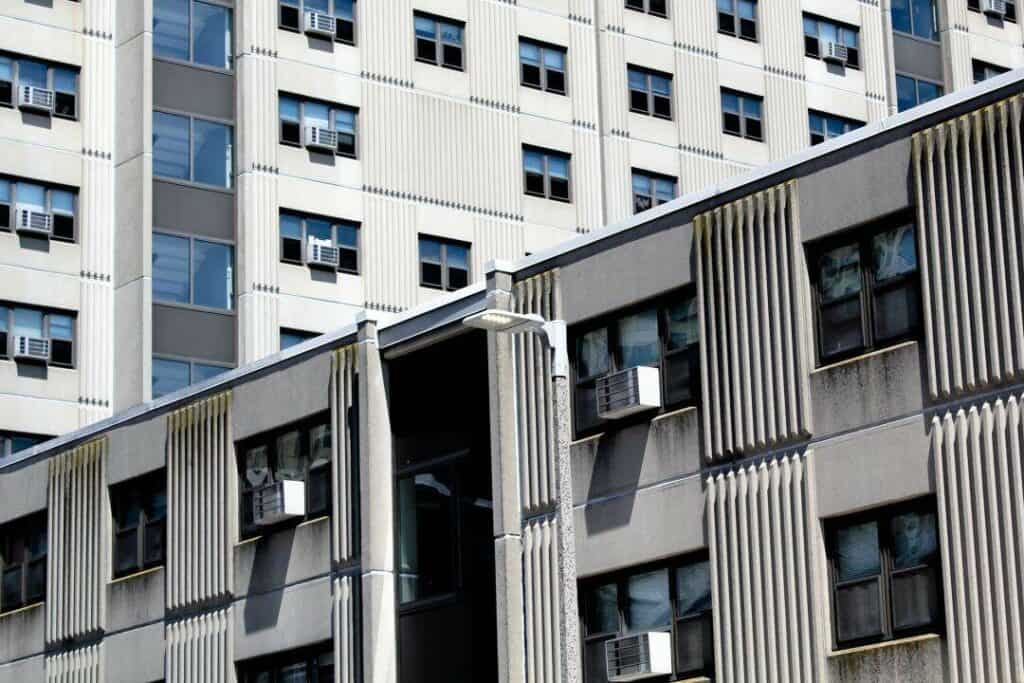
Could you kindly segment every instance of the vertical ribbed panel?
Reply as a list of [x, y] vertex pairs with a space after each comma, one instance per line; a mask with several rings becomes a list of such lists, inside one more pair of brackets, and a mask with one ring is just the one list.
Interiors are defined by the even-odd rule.
[[355, 583], [352, 576], [343, 576], [332, 580], [332, 609], [335, 683], [357, 683], [360, 679], [357, 672], [357, 651], [358, 609], [354, 591]]
[[[676, 110], [686, 114], [677, 117], [680, 138], [681, 162], [680, 193], [698, 190], [718, 180], [721, 174], [722, 142], [720, 112], [720, 87], [717, 54], [691, 27], [684, 31], [685, 39], [693, 41], [697, 44], [685, 43], [675, 54], [677, 81], [675, 96]], [[702, 2], [699, 12], [701, 22], [714, 21], [714, 5]], [[709, 12], [712, 18], [705, 17]]]
[[1024, 680], [1024, 638], [1021, 633], [1024, 616], [1024, 499], [1024, 426], [1021, 419], [1021, 395], [934, 416], [931, 427], [932, 454], [935, 468], [944, 581], [950, 679], [952, 683], [982, 682], [1005, 683]]
[[525, 523], [523, 529], [523, 567], [526, 656], [526, 683], [558, 683], [561, 679], [559, 646], [561, 641], [559, 614], [559, 591], [558, 522], [554, 517]]
[[330, 404], [332, 420], [332, 509], [331, 522], [333, 531], [332, 558], [335, 563], [347, 563], [357, 554], [356, 533], [357, 523], [354, 504], [358, 491], [357, 468], [358, 452], [354, 451], [353, 432], [358, 426], [352, 423], [353, 407], [357, 401], [357, 377], [358, 356], [355, 346], [347, 346], [333, 352], [330, 385]]
[[237, 480], [231, 424], [231, 391], [216, 395], [180, 409], [168, 415], [167, 440], [168, 510], [168, 540], [166, 593], [168, 610], [174, 610], [194, 606], [230, 596], [233, 585], [233, 545], [236, 535], [237, 507], [234, 503]]
[[[526, 513], [550, 509], [556, 501], [556, 438], [553, 411], [553, 398], [551, 382], [551, 358], [544, 342], [535, 335], [516, 335], [514, 347], [516, 375], [517, 407], [521, 494], [522, 504]], [[514, 284], [514, 308], [516, 312], [538, 314], [549, 320], [559, 319], [561, 314], [558, 270], [546, 272]]]
[[603, 152], [605, 156], [604, 171], [604, 192], [607, 211], [607, 222], [612, 223], [623, 220], [633, 215], [633, 209], [631, 179], [630, 142], [628, 138], [615, 135], [610, 135], [603, 138]]
[[390, 0], [386, 2], [363, 2], [359, 4], [359, 46], [364, 77], [387, 82], [411, 83], [414, 60], [413, 21], [413, 3], [409, 0]]
[[473, 100], [508, 109], [517, 109], [520, 90], [518, 52], [518, 38], [515, 0], [472, 0], [468, 5], [468, 18], [466, 31], [467, 67], [469, 73]]
[[702, 378], [706, 459], [715, 461], [802, 438], [810, 433], [810, 411], [808, 400], [809, 345], [803, 323], [808, 317], [806, 270], [801, 246], [796, 183], [790, 182], [734, 202], [695, 218], [701, 330]]
[[805, 59], [802, 40], [796, 39], [801, 35], [802, 9], [800, 0], [776, 0], [758, 3], [759, 19], [759, 34], [764, 46], [765, 71], [764, 134], [773, 159], [783, 158], [806, 147], [809, 139], [806, 92]]
[[233, 683], [235, 676], [233, 659], [232, 624], [231, 607], [169, 623], [166, 630], [165, 670], [167, 683]]
[[591, 19], [577, 15], [569, 20], [569, 34], [568, 57], [570, 66], [568, 70], [568, 85], [573, 111], [574, 123], [595, 129], [599, 103], [599, 91], [596, 34]]
[[[601, 92], [604, 134], [620, 135], [628, 137], [629, 133], [626, 43], [625, 36], [618, 32], [625, 29], [609, 27], [609, 30], [601, 30], [598, 35], [599, 45], [599, 74], [601, 81]], [[610, 2], [601, 5], [615, 5], [618, 3]], [[616, 93], [622, 94], [616, 97]]]
[[[972, 53], [971, 38], [969, 32], [970, 13], [966, 2], [944, 2], [935, 4], [938, 18], [938, 27], [941, 32], [941, 45], [943, 53], [946, 93], [973, 85]], [[1019, 41], [1019, 31], [1015, 28], [1016, 37]]]
[[605, 221], [602, 209], [604, 198], [602, 191], [600, 138], [597, 132], [577, 125], [573, 130], [573, 152], [572, 163], [573, 203], [576, 209], [577, 231], [583, 233], [602, 227]]
[[522, 225], [515, 222], [476, 216], [473, 220], [473, 235], [471, 253], [472, 265], [471, 275], [474, 280], [482, 279], [487, 261], [494, 259], [517, 259], [525, 256], [526, 248]]
[[77, 649], [47, 656], [44, 665], [47, 683], [106, 683], [107, 679], [104, 672], [104, 656], [102, 642]]
[[49, 510], [48, 539], [47, 596], [58, 596], [47, 600], [46, 643], [56, 643], [97, 633], [105, 627], [105, 588], [109, 573], [108, 543], [110, 527], [106, 466], [108, 442], [105, 436], [49, 459], [48, 506]]
[[364, 196], [364, 219], [360, 236], [363, 250], [365, 301], [368, 308], [389, 311], [400, 311], [416, 304], [418, 293], [418, 251], [416, 215], [416, 206], [410, 202], [369, 195]]
[[888, 115], [887, 98], [887, 66], [888, 60], [884, 57], [886, 48], [885, 27], [880, 6], [876, 3], [861, 1], [859, 5], [861, 21], [859, 39], [861, 53], [864, 57], [861, 66], [864, 76], [867, 103], [868, 123], [878, 120]]
[[816, 591], [813, 526], [818, 523], [810, 494], [812, 483], [811, 454], [794, 454], [712, 475], [706, 481], [706, 512], [711, 563], [715, 646], [717, 667], [721, 680], [731, 683], [814, 683], [819, 680], [819, 660], [813, 602]]
[[805, 61], [803, 40], [796, 39], [802, 35], [802, 0], [775, 0], [770, 2], [758, 3], [759, 37], [764, 47], [765, 70], [767, 74], [779, 74], [803, 80]]
[[1024, 164], [1021, 136], [1021, 96], [1017, 96], [914, 135], [913, 140], [914, 169], [929, 384], [931, 398], [960, 395], [1024, 378], [1024, 308], [1022, 304], [1024, 265], [1020, 250], [1024, 239]]

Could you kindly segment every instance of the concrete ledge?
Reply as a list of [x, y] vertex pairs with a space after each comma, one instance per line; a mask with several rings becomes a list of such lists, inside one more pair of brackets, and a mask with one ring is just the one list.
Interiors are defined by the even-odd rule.
[[947, 680], [944, 639], [938, 634], [926, 634], [918, 636], [831, 652], [826, 659], [830, 675], [828, 679], [835, 683], [934, 683]]

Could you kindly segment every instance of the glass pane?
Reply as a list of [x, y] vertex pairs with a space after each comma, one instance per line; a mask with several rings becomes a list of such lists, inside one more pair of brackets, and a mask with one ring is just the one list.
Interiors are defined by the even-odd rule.
[[189, 363], [165, 359], [153, 358], [152, 363], [152, 394], [154, 399], [189, 386]]
[[4, 306], [0, 306], [0, 332], [7, 332], [8, 330], [9, 311], [10, 309]]
[[890, 523], [893, 547], [893, 565], [896, 570], [937, 562], [938, 547], [935, 513], [927, 513], [911, 512], [894, 517]]
[[859, 297], [842, 303], [825, 305], [821, 309], [821, 351], [823, 356], [831, 356], [852, 349], [856, 349], [863, 345], [863, 333], [861, 315], [861, 303]]
[[937, 36], [936, 32], [934, 0], [911, 0], [913, 33], [918, 36], [934, 40]]
[[940, 614], [940, 603], [937, 573], [933, 567], [897, 574], [892, 577], [893, 624], [896, 631], [924, 626], [937, 622]]
[[146, 505], [146, 510], [147, 516], [151, 522], [155, 520], [160, 520], [166, 518], [167, 500], [164, 480], [158, 481], [154, 480], [152, 486], [156, 489], [149, 498]]
[[755, 20], [756, 7], [756, 3], [751, 0], [739, 0], [738, 4], [739, 16], [744, 19]]
[[232, 159], [232, 132], [230, 126], [196, 119], [194, 123], [195, 140], [194, 145], [194, 181], [222, 187], [231, 187]]
[[917, 267], [917, 259], [915, 238], [913, 226], [909, 225], [876, 235], [872, 242], [872, 248], [874, 260], [875, 278], [878, 282], [916, 271]]
[[333, 233], [332, 224], [328, 221], [321, 219], [306, 218], [306, 227], [307, 239], [312, 238], [320, 240], [325, 240], [333, 243]]
[[159, 112], [154, 112], [153, 133], [153, 173], [157, 176], [188, 180], [190, 176], [189, 153], [189, 121], [187, 117]]
[[843, 528], [836, 533], [836, 555], [835, 559], [838, 575], [838, 581], [842, 582], [852, 579], [880, 574], [881, 566], [879, 549], [878, 528], [876, 521], [868, 522]]
[[837, 638], [840, 643], [854, 641], [880, 635], [882, 631], [881, 623], [880, 586], [878, 579], [869, 579], [867, 581], [837, 588], [835, 595], [836, 614], [835, 614]]
[[48, 68], [46, 64], [26, 59], [18, 59], [18, 76], [20, 85], [29, 85], [40, 88], [48, 88]]
[[136, 528], [139, 523], [143, 509], [141, 497], [141, 491], [135, 488], [129, 488], [126, 486], [121, 488], [121, 494], [118, 501], [117, 508], [117, 517], [115, 521], [118, 529]]
[[313, 679], [307, 677], [307, 664], [304, 662], [284, 666], [280, 671], [280, 676], [278, 680], [282, 683], [307, 683]]
[[51, 200], [51, 208], [55, 211], [63, 212], [71, 214], [74, 213], [74, 193], [61, 190], [51, 190], [50, 194]]
[[196, 1], [193, 6], [193, 58], [196, 63], [221, 68], [230, 68], [232, 56], [231, 25], [231, 12], [228, 8]]
[[627, 592], [625, 604], [625, 614], [628, 631], [634, 632], [652, 630], [669, 625], [671, 621], [671, 606], [669, 596], [668, 571], [663, 569], [630, 577], [627, 581]]
[[282, 96], [279, 99], [279, 116], [283, 119], [293, 121], [298, 121], [300, 117], [300, 105], [298, 100], [290, 97]]
[[643, 174], [635, 173], [632, 176], [632, 189], [635, 194], [639, 194], [647, 196], [652, 196], [653, 194], [651, 186], [653, 180], [648, 176]]
[[302, 233], [301, 220], [299, 217], [288, 214], [282, 214], [279, 218], [280, 233], [282, 237], [297, 239], [301, 239]]
[[456, 268], [466, 270], [468, 269], [468, 257], [469, 251], [466, 247], [449, 244], [446, 248], [446, 254], [447, 264], [449, 268]]
[[724, 112], [735, 113], [739, 113], [740, 109], [740, 98], [734, 93], [723, 92], [721, 96], [722, 102], [722, 108]]
[[602, 328], [583, 334], [578, 343], [578, 376], [582, 379], [606, 374], [610, 370], [608, 339], [608, 332], [606, 328]]
[[453, 544], [452, 531], [453, 489], [450, 472], [445, 469], [405, 478], [399, 481], [398, 489], [399, 507], [399, 546], [398, 553], [400, 602], [405, 603], [449, 592], [454, 588]]
[[528, 172], [543, 175], [544, 171], [544, 165], [543, 156], [541, 153], [534, 151], [524, 151], [523, 156], [524, 169]]
[[73, 320], [71, 316], [54, 314], [48, 315], [49, 323], [49, 336], [54, 339], [69, 340], [73, 340]]
[[71, 93], [77, 93], [77, 81], [78, 75], [77, 71], [71, 69], [59, 67], [53, 67], [53, 74], [54, 89], [60, 91]]
[[585, 681], [588, 683], [608, 683], [605, 649], [605, 640], [590, 641], [585, 644], [584, 662], [585, 670]]
[[21, 566], [19, 565], [14, 567], [4, 570], [3, 575], [2, 600], [4, 608], [20, 606], [22, 603], [22, 575]]
[[358, 230], [356, 227], [348, 225], [336, 225], [337, 245], [355, 248], [358, 246]]
[[304, 123], [325, 128], [330, 128], [330, 108], [327, 104], [316, 102], [307, 101], [303, 103], [303, 115]]
[[550, 155], [548, 158], [548, 172], [550, 177], [555, 178], [567, 179], [569, 174], [569, 158], [559, 155]]
[[334, 121], [334, 128], [339, 131], [354, 134], [355, 132], [356, 113], [348, 109], [333, 109]]
[[617, 598], [617, 587], [615, 583], [610, 583], [590, 589], [586, 597], [586, 634], [617, 633], [619, 629], [619, 620]]
[[299, 333], [282, 331], [280, 334], [280, 349], [283, 350], [292, 347], [312, 337]]
[[22, 308], [14, 308], [14, 325], [13, 334], [16, 336], [21, 335], [39, 338], [43, 336], [43, 321], [44, 315], [41, 311]]
[[10, 182], [6, 180], [0, 179], [0, 202], [9, 202], [11, 197], [10, 196]]
[[891, 11], [893, 30], [911, 34], [912, 28], [910, 14], [910, 0], [892, 0]]
[[422, 238], [419, 242], [419, 256], [421, 261], [440, 264], [441, 260], [441, 244], [436, 241]]
[[250, 449], [246, 452], [245, 459], [245, 470], [243, 486], [247, 486], [253, 488], [269, 483], [270, 479], [269, 448], [265, 445]]
[[193, 304], [228, 310], [233, 308], [233, 248], [227, 245], [196, 240], [194, 246], [194, 287]]
[[699, 341], [699, 312], [696, 297], [691, 297], [681, 302], [672, 305], [667, 309], [668, 329], [668, 335], [667, 346], [670, 351], [684, 348]]
[[713, 640], [713, 626], [712, 615], [708, 613], [701, 617], [691, 618], [677, 622], [676, 629], [676, 661], [677, 673], [682, 674], [707, 670], [714, 657]]
[[45, 212], [46, 204], [46, 191], [43, 186], [24, 182], [17, 182], [16, 189], [17, 201], [19, 205], [25, 205]]
[[190, 303], [190, 293], [189, 276], [190, 270], [189, 239], [154, 232], [152, 246], [152, 271], [153, 283], [152, 287], [154, 300], [181, 303]]
[[803, 19], [803, 24], [804, 34], [808, 36], [817, 36], [818, 27], [818, 23], [815, 19], [805, 16]]
[[305, 459], [301, 450], [301, 432], [294, 429], [276, 438], [276, 452], [277, 458], [276, 479], [281, 480], [305, 480]]
[[647, 91], [647, 74], [637, 70], [630, 69], [628, 72], [628, 85], [631, 90], [636, 90]]
[[664, 370], [666, 399], [669, 404], [679, 403], [696, 399], [699, 393], [700, 367], [700, 359], [699, 348], [695, 345], [684, 351], [674, 353], [666, 357]]
[[827, 134], [829, 138], [841, 136], [845, 131], [845, 122], [840, 119], [834, 118], [829, 118], [827, 121]]
[[655, 180], [655, 186], [656, 190], [655, 195], [658, 204], [673, 200], [676, 194], [676, 184], [674, 180], [660, 179]]
[[11, 81], [13, 80], [13, 63], [11, 59], [6, 57], [0, 56], [0, 80]]
[[876, 293], [874, 299], [874, 321], [875, 333], [879, 341], [896, 338], [908, 334], [918, 325], [920, 314], [918, 287], [916, 283], [907, 283], [901, 285], [888, 288]]
[[336, 17], [352, 21], [354, 20], [354, 4], [353, 0], [335, 0], [334, 3], [335, 15]]
[[809, 128], [812, 133], [816, 132], [823, 135], [825, 131], [825, 124], [824, 119], [821, 115], [813, 113], [809, 113]]
[[539, 66], [541, 59], [541, 49], [532, 43], [520, 42], [520, 58], [522, 62]]
[[461, 27], [450, 24], [442, 23], [440, 24], [441, 32], [441, 37], [443, 41], [451, 44], [462, 45], [463, 30]]
[[217, 365], [212, 365], [200, 363], [193, 363], [192, 370], [191, 383], [195, 384], [209, 379], [225, 372], [231, 368]]
[[623, 368], [653, 364], [656, 364], [659, 360], [658, 318], [656, 310], [652, 309], [622, 318], [618, 323], [619, 335], [619, 352]]
[[899, 112], [905, 111], [917, 105], [917, 84], [916, 80], [906, 76], [896, 75], [898, 107]]
[[824, 254], [821, 260], [821, 296], [824, 303], [831, 302], [858, 293], [861, 288], [860, 255], [858, 245], [854, 244], [835, 249]]
[[189, 0], [155, 0], [153, 8], [153, 51], [158, 56], [188, 61], [189, 57], [189, 30], [188, 26], [189, 18]]
[[651, 75], [651, 90], [656, 94], [667, 96], [671, 96], [671, 80], [662, 76]]
[[725, 12], [730, 14], [734, 12], [734, 0], [717, 0], [717, 6], [719, 11]]
[[436, 25], [434, 21], [425, 17], [415, 17], [415, 34], [419, 37], [432, 39], [436, 37]]
[[710, 576], [710, 562], [706, 560], [679, 567], [675, 570], [676, 590], [676, 615], [680, 617], [701, 613], [712, 608], [712, 604]]
[[304, 9], [307, 11], [315, 11], [323, 13], [330, 13], [330, 0], [304, 0]]
[[761, 118], [761, 99], [746, 97], [742, 99], [743, 116], [759, 119]]
[[10, 437], [11, 447], [11, 453], [13, 454], [32, 447], [41, 443], [47, 440], [45, 437], [38, 437], [22, 435], [20, 436], [14, 436]]
[[331, 455], [332, 442], [330, 425], [325, 424], [323, 425], [318, 425], [310, 429], [309, 437], [310, 441], [310, 466], [311, 468], [328, 463]]
[[565, 53], [559, 50], [551, 49], [546, 49], [544, 52], [544, 63], [546, 67], [564, 71]]

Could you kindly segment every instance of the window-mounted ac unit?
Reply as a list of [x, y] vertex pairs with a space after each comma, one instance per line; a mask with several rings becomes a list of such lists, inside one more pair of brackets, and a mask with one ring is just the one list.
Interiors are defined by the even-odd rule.
[[15, 228], [19, 232], [40, 236], [49, 237], [52, 232], [52, 218], [51, 214], [26, 206], [19, 205], [16, 210]]
[[617, 372], [598, 379], [596, 385], [597, 411], [601, 419], [617, 419], [638, 412], [661, 407], [660, 376], [659, 369], [652, 367], [640, 366]]
[[607, 641], [605, 645], [607, 680], [611, 682], [622, 682], [640, 680], [672, 673], [671, 635], [666, 632], [645, 632]]
[[256, 525], [267, 526], [305, 515], [305, 483], [301, 481], [282, 480], [257, 488], [253, 493], [253, 520]]
[[21, 335], [13, 336], [14, 347], [12, 352], [15, 359], [35, 361], [44, 363], [49, 362], [51, 353], [51, 347], [50, 340], [46, 338], [39, 338]]
[[305, 12], [305, 20], [304, 29], [305, 33], [331, 39], [335, 38], [336, 24], [335, 18], [329, 14], [312, 11]]
[[306, 147], [320, 149], [327, 151], [334, 152], [337, 147], [338, 136], [336, 131], [330, 129], [312, 125], [307, 125], [305, 128], [305, 143]]
[[310, 237], [308, 241], [307, 250], [307, 261], [308, 265], [336, 269], [339, 264], [339, 249], [333, 245], [330, 240], [324, 240]]
[[1004, 17], [1006, 13], [1006, 4], [1005, 0], [982, 0], [982, 10], [984, 14], [996, 17]]
[[20, 109], [48, 112], [52, 112], [54, 105], [54, 92], [49, 90], [32, 86], [21, 86], [18, 91], [18, 105]]
[[830, 63], [845, 64], [848, 58], [848, 49], [845, 45], [832, 41], [825, 42], [825, 48], [823, 56], [823, 60]]

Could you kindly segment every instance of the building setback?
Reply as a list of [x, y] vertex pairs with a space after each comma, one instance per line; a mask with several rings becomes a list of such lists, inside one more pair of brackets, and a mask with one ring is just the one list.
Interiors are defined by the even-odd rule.
[[490, 265], [485, 280], [382, 322], [366, 314], [348, 326], [7, 458], [0, 468], [0, 681], [418, 681], [601, 682], [661, 671], [659, 680], [776, 681], [1015, 681], [1024, 673], [1022, 638], [1024, 521], [1021, 402], [1024, 398], [1024, 158], [1021, 147], [1024, 77], [1014, 72], [986, 82], [529, 258]]
[[491, 0], [135, 0], [10, 0], [0, 13], [0, 336], [0, 457], [274, 352], [301, 339], [350, 323], [359, 310], [398, 313], [483, 278], [488, 259], [521, 257], [820, 142], [907, 107], [1024, 63], [1016, 2], [901, 0], [891, 2], [707, 0], [524, 0], [514, 3]]

